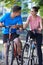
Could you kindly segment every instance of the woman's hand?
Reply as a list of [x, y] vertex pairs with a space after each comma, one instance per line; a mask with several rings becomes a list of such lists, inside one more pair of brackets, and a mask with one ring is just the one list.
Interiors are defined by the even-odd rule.
[[38, 27], [38, 31], [41, 31], [43, 29], [39, 28]]

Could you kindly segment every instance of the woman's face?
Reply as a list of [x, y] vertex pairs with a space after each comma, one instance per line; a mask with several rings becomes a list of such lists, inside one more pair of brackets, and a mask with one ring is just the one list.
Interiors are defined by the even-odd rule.
[[31, 15], [35, 16], [37, 13], [34, 9], [31, 9]]

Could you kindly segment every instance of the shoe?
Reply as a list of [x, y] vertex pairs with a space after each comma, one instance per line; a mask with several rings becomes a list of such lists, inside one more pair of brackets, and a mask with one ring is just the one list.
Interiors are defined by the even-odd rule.
[[21, 63], [21, 55], [19, 55], [18, 60], [19, 63]]

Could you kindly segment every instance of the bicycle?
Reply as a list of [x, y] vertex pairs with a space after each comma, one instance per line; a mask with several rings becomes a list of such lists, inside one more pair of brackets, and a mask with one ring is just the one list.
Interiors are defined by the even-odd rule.
[[[22, 51], [22, 56], [21, 61], [21, 65], [35, 65], [35, 63], [38, 63], [38, 56], [33, 54], [35, 53], [34, 52], [37, 46], [36, 45], [35, 43], [34, 45], [34, 40], [30, 38], [30, 34], [29, 36], [30, 32], [30, 29], [29, 32], [26, 28], [25, 30], [27, 31], [26, 41]], [[27, 55], [27, 56], [26, 57], [26, 55]], [[25, 61], [26, 61], [26, 62], [25, 63]]]
[[[7, 42], [7, 48], [6, 55], [7, 53], [6, 58], [6, 64], [9, 65], [13, 65], [13, 62], [16, 57], [17, 64], [20, 65], [19, 58], [17, 52], [17, 46], [16, 44], [16, 48], [15, 50], [14, 45], [15, 41], [14, 40], [10, 40], [11, 30], [11, 26], [4, 26], [2, 27], [9, 28], [9, 38]], [[11, 55], [10, 56], [10, 54], [11, 54]]]

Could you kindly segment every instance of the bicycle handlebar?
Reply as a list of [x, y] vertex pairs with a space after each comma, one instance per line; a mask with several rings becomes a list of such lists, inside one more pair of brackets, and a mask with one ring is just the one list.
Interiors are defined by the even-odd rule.
[[[11, 29], [13, 28], [11, 27], [15, 25], [11, 25], [7, 26], [3, 25], [4, 26], [0, 26], [1, 29], [3, 27]], [[15, 28], [18, 30], [20, 28]]]
[[9, 26], [2, 25], [4, 26], [0, 26], [2, 29], [2, 27], [9, 28], [11, 27], [11, 25]]
[[[29, 29], [31, 30], [25, 29], [22, 30], [26, 30], [28, 32], [34, 31], [32, 32], [37, 33], [38, 30], [36, 29], [33, 30]], [[42, 28], [41, 32], [43, 30]]]
[[31, 30], [26, 29], [22, 29], [28, 32], [29, 32], [34, 30], [29, 29]]

